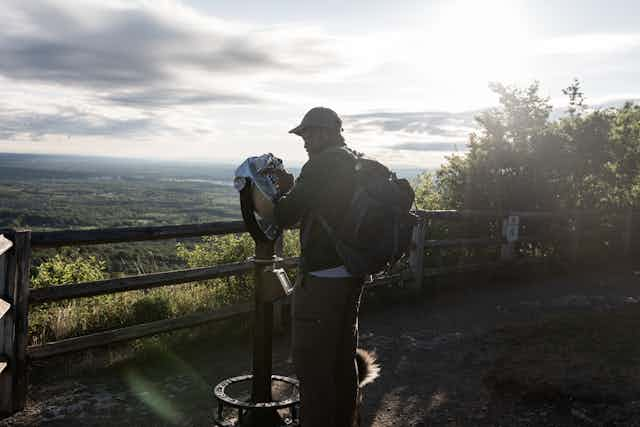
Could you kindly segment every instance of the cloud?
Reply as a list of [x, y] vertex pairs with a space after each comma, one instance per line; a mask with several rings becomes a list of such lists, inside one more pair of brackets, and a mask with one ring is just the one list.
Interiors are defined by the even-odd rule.
[[43, 82], [104, 89], [114, 87], [149, 84], [167, 79], [169, 75], [166, 60], [177, 44], [189, 42], [186, 35], [143, 10], [103, 9], [87, 5], [83, 6], [100, 17], [101, 25], [92, 25], [75, 16], [72, 9], [73, 5], [45, 1], [36, 7], [28, 2], [11, 2], [10, 11], [22, 18], [26, 31], [14, 32], [0, 30], [0, 74], [18, 80], [35, 80]]
[[58, 7], [44, 1], [50, 19], [43, 19], [43, 12], [22, 2], [12, 5], [31, 21], [33, 30], [26, 34], [3, 34], [0, 44], [0, 73], [15, 79], [32, 79], [51, 82], [91, 86], [100, 88], [148, 84], [171, 78], [171, 67], [196, 66], [211, 72], [234, 70], [240, 72], [278, 66], [278, 62], [273, 55], [255, 45], [244, 35], [229, 34], [223, 30], [204, 31], [188, 27], [188, 22], [163, 15], [160, 11], [145, 6], [138, 9], [122, 8], [98, 8], [92, 12], [100, 15], [101, 25], [88, 25], [73, 17], [71, 9], [73, 4], [58, 3]]
[[442, 112], [380, 112], [349, 115], [345, 116], [345, 124], [350, 132], [368, 132], [372, 131], [385, 132], [399, 132], [413, 134], [427, 134], [435, 136], [452, 137], [461, 137], [467, 135], [474, 125], [474, 117], [477, 112], [464, 112], [460, 113]]
[[[213, 103], [249, 103], [259, 101], [259, 96], [246, 94], [260, 81], [260, 76], [270, 73], [287, 76], [319, 72], [342, 62], [332, 51], [333, 41], [324, 35], [298, 28], [253, 28], [242, 24], [224, 21], [201, 14], [175, 1], [126, 3], [112, 2], [85, 2], [80, 8], [76, 2], [47, 0], [37, 3], [10, 0], [0, 13], [0, 76], [17, 81], [29, 81], [101, 92], [100, 98], [117, 104], [148, 106], [166, 106], [174, 102], [178, 105]], [[295, 38], [287, 33], [295, 31]], [[232, 92], [231, 87], [240, 89]]]
[[391, 148], [396, 150], [419, 151], [445, 152], [462, 151], [466, 151], [466, 145], [464, 141], [459, 143], [443, 142], [414, 142], [400, 143], [392, 146]]
[[23, 139], [30, 140], [38, 140], [46, 136], [74, 136], [78, 135], [85, 136], [129, 136], [139, 134], [146, 134], [166, 127], [157, 122], [151, 117], [128, 118], [120, 119], [108, 117], [93, 113], [84, 112], [70, 108], [60, 108], [50, 113], [37, 113], [22, 111], [0, 110], [0, 139], [9, 140]]
[[621, 53], [626, 53], [640, 47], [640, 33], [592, 33], [594, 34], [585, 33], [558, 37], [544, 40], [533, 47], [534, 52], [541, 55], [597, 55]]
[[103, 96], [102, 99], [116, 104], [132, 106], [149, 107], [155, 107], [183, 105], [212, 104], [257, 104], [263, 101], [259, 98], [246, 95], [222, 93], [215, 93], [208, 91], [201, 91], [182, 89], [150, 89], [146, 90], [140, 90], [116, 92]]
[[28, 38], [2, 37], [0, 43], [0, 74], [15, 80], [32, 80], [63, 85], [80, 86], [103, 90], [110, 88], [137, 86], [157, 83], [167, 78], [166, 72], [143, 54], [133, 55], [126, 51], [101, 51], [93, 47], [75, 45], [67, 41], [50, 41], [39, 38]]
[[633, 93], [625, 95], [613, 95], [606, 97], [598, 99], [592, 100], [591, 103], [587, 102], [587, 104], [591, 106], [599, 109], [614, 108], [619, 108], [623, 107], [626, 103], [630, 103], [640, 105], [640, 95], [636, 93]]
[[[70, 0], [43, 0], [36, 3], [17, 0], [5, 0], [0, 15], [0, 138], [9, 141], [41, 140], [51, 136], [119, 137], [145, 135], [152, 138], [165, 131], [173, 138], [190, 137], [212, 140], [227, 126], [237, 106], [249, 110], [270, 103], [287, 101], [268, 92], [266, 82], [307, 79], [327, 71], [339, 69], [342, 62], [336, 40], [320, 30], [304, 26], [290, 25], [259, 27], [206, 15], [175, 0], [152, 1], [88, 0], [80, 5]], [[234, 107], [223, 111], [224, 106]]]

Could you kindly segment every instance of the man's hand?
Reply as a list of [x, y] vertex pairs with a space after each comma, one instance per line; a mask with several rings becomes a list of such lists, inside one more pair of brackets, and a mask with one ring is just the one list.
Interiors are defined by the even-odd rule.
[[277, 184], [279, 194], [284, 194], [288, 192], [292, 188], [294, 184], [294, 176], [286, 171], [278, 169], [275, 169], [268, 172], [268, 173], [276, 178], [276, 186]]

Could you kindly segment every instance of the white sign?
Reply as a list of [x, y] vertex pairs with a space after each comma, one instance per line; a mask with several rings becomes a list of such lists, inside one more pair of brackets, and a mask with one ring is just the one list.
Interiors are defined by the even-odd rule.
[[517, 241], [519, 236], [519, 216], [510, 216], [503, 220], [503, 236], [509, 243]]

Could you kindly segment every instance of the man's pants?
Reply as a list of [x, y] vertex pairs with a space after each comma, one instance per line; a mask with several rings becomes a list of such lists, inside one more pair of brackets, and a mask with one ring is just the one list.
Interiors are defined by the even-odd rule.
[[297, 376], [300, 382], [301, 406], [301, 427], [352, 427], [357, 408], [358, 388], [357, 368], [355, 354], [358, 341], [358, 313], [363, 284], [363, 280], [352, 278], [323, 278], [311, 276], [307, 274], [300, 285], [296, 287], [293, 298], [293, 358]]

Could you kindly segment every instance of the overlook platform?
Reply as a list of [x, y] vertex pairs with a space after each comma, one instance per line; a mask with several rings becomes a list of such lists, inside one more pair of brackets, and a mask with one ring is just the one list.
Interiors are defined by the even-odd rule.
[[[532, 273], [525, 279], [501, 278], [488, 281], [480, 275], [448, 278], [447, 286], [423, 295], [420, 299], [397, 297], [393, 290], [371, 289], [364, 295], [360, 323], [360, 346], [377, 352], [383, 375], [365, 390], [363, 417], [365, 426], [527, 426], [640, 425], [640, 385], [638, 364], [640, 349], [640, 277], [627, 268], [614, 271], [576, 275], [553, 274], [553, 279]], [[166, 345], [153, 354], [114, 364], [109, 369], [91, 370], [73, 366], [90, 356], [47, 361], [49, 374], [39, 379], [36, 365], [26, 409], [0, 422], [0, 426], [114, 426], [118, 425], [211, 426], [215, 407], [211, 388], [222, 379], [251, 371], [250, 335], [241, 333], [224, 341], [203, 339], [176, 348]], [[293, 375], [293, 366], [288, 358], [289, 342], [287, 333], [274, 341], [274, 374]], [[50, 374], [54, 365], [58, 373]]]

